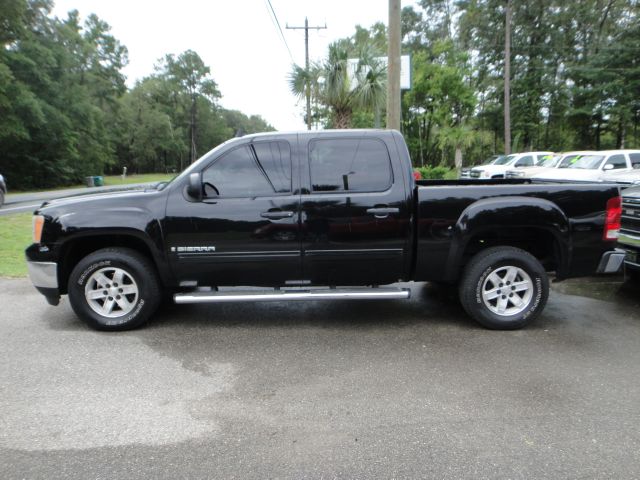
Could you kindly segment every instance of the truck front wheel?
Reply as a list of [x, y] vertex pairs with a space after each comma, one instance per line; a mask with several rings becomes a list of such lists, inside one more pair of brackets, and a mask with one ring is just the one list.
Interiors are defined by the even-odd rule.
[[459, 287], [460, 300], [466, 312], [483, 326], [490, 329], [511, 330], [523, 327], [539, 315], [547, 302], [549, 290], [549, 282], [544, 268], [536, 258], [524, 250], [512, 247], [505, 246], [486, 249], [475, 255], [465, 267]]
[[154, 267], [146, 257], [133, 250], [125, 248], [108, 248], [96, 251], [83, 258], [74, 268], [69, 278], [68, 289], [69, 300], [75, 313], [91, 327], [100, 330], [115, 331], [131, 329], [139, 326], [147, 320], [157, 309], [162, 291]]

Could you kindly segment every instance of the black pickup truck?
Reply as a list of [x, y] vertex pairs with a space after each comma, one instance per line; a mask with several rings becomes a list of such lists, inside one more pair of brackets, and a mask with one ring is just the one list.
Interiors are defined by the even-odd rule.
[[67, 294], [74, 311], [92, 327], [105, 330], [121, 330], [136, 327], [151, 317], [164, 297], [179, 303], [321, 299], [408, 299], [411, 290], [392, 285], [401, 281], [429, 281], [457, 285], [463, 308], [486, 328], [519, 329], [541, 312], [548, 298], [548, 271], [558, 279], [619, 270], [624, 254], [614, 248], [619, 226], [620, 193], [617, 186], [600, 184], [536, 184], [526, 180], [444, 181], [415, 181], [407, 148], [399, 132], [384, 130], [355, 130], [293, 133], [266, 133], [236, 138], [218, 146], [169, 183], [144, 190], [82, 196], [47, 202], [34, 213], [34, 243], [25, 251], [33, 284], [55, 306], [61, 294]]

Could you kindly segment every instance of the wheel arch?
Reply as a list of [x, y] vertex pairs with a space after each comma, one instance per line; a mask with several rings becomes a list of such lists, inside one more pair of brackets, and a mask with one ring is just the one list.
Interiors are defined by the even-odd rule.
[[455, 225], [446, 269], [448, 282], [454, 282], [458, 279], [463, 268], [473, 256], [484, 249], [499, 246], [512, 246], [529, 252], [540, 261], [549, 271], [553, 270], [559, 278], [565, 277], [570, 262], [571, 250], [570, 221], [560, 208], [549, 200], [531, 197], [505, 197], [479, 200], [468, 206], [461, 215]]
[[133, 229], [124, 229], [116, 231], [84, 233], [67, 239], [60, 248], [58, 267], [58, 283], [61, 294], [66, 294], [68, 279], [73, 269], [81, 259], [98, 250], [105, 248], [129, 248], [141, 254], [150, 260], [156, 270], [159, 280], [163, 285], [168, 271], [165, 262], [157, 248], [144, 233]]

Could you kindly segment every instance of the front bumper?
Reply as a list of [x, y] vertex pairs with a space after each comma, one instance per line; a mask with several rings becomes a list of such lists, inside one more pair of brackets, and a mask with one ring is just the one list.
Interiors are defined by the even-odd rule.
[[57, 271], [57, 263], [53, 262], [45, 262], [27, 261], [27, 265], [30, 279], [35, 287], [46, 288], [58, 288]]
[[57, 263], [53, 262], [45, 262], [31, 261], [27, 260], [27, 264], [30, 280], [39, 292], [43, 294], [50, 305], [58, 305], [60, 297], [58, 285], [57, 268]]
[[625, 251], [621, 249], [616, 248], [615, 250], [608, 251], [604, 253], [601, 259], [597, 269], [597, 273], [617, 273], [621, 271], [622, 267], [625, 257]]
[[624, 260], [625, 268], [633, 270], [640, 270], [640, 236], [628, 234], [624, 232], [620, 232], [618, 242], [622, 248], [626, 248], [626, 255]]

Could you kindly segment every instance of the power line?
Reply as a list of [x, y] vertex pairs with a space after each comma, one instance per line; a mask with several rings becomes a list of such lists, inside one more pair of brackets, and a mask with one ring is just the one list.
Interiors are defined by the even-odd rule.
[[266, 0], [268, 6], [271, 11], [282, 40], [289, 54], [292, 63], [295, 63], [293, 56], [287, 42], [277, 16], [273, 7], [270, 0]]

